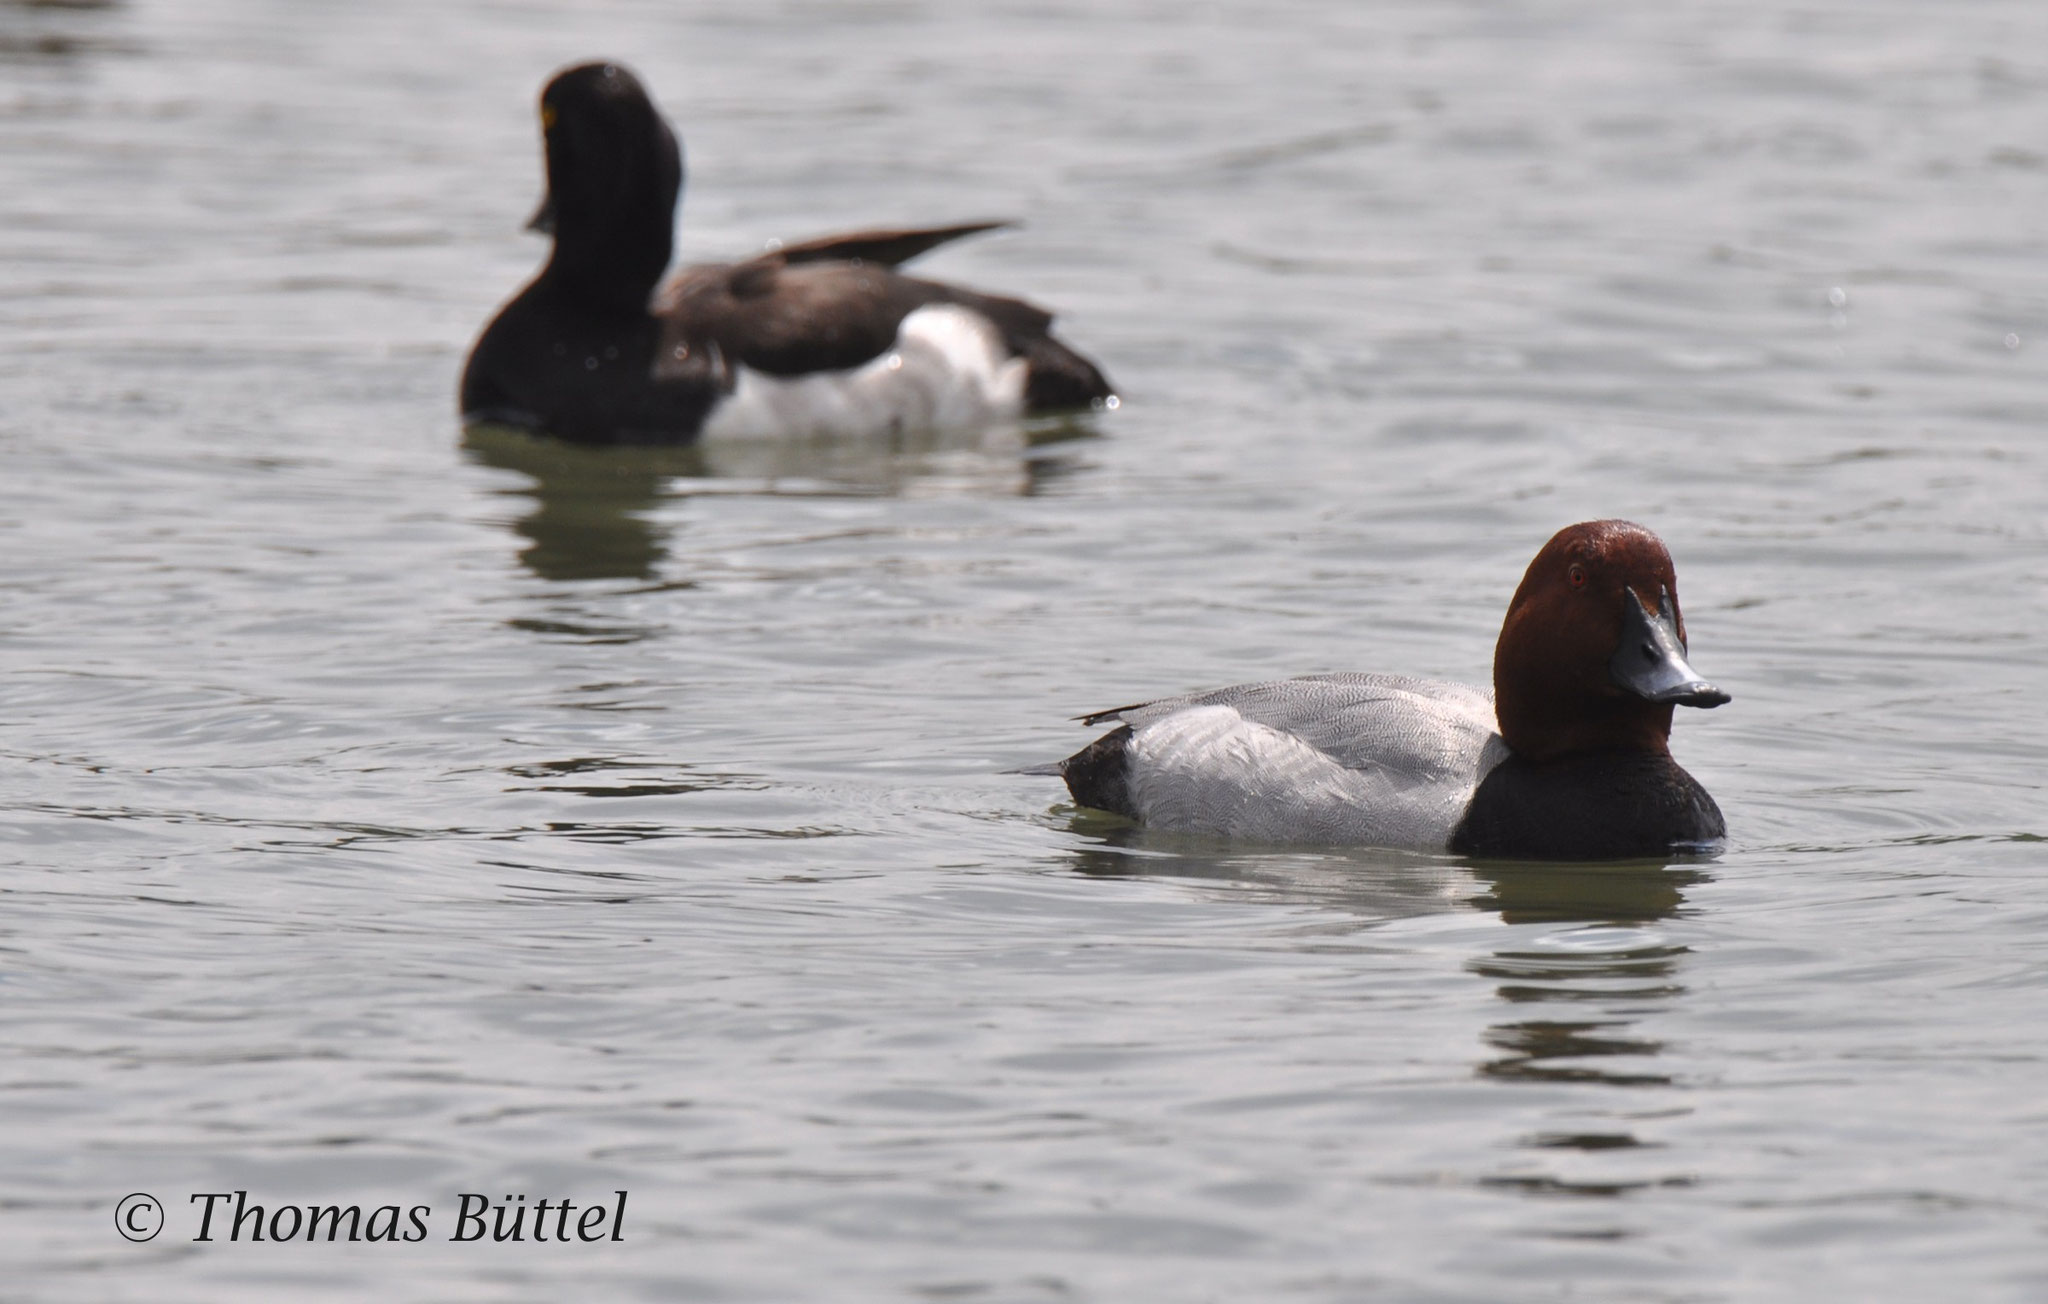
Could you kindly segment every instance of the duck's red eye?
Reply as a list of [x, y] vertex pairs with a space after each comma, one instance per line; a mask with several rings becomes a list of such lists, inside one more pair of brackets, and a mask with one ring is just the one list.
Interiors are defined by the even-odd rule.
[[1572, 587], [1576, 589], [1583, 588], [1587, 582], [1587, 573], [1584, 567], [1576, 562], [1569, 566], [1567, 574], [1568, 581]]

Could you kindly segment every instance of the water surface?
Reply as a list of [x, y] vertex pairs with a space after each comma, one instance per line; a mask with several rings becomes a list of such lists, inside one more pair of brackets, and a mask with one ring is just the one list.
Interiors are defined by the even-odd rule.
[[[18, 1299], [1393, 1300], [2036, 1300], [2048, 1292], [2043, 804], [2048, 384], [2048, 13], [2035, 5], [1015, 4], [277, 4], [0, 5], [0, 839], [4, 1258]], [[676, 121], [690, 153], [683, 255], [716, 258], [847, 225], [1019, 217], [1023, 229], [933, 254], [927, 271], [1048, 303], [1126, 395], [1121, 411], [1066, 426], [894, 443], [595, 456], [458, 430], [451, 395], [469, 338], [543, 253], [519, 228], [540, 191], [533, 95], [555, 66], [600, 54], [628, 59]], [[1736, 700], [1680, 719], [1674, 748], [1729, 814], [1728, 851], [1701, 863], [1547, 867], [1149, 839], [1010, 772], [1084, 743], [1071, 715], [1167, 691], [1338, 668], [1485, 679], [1498, 619], [1528, 557], [1561, 524], [1614, 514], [1651, 524], [1676, 554], [1696, 663]], [[196, 1244], [192, 1192], [244, 1190], [271, 1203], [431, 1204], [434, 1236], [418, 1245]], [[590, 1246], [448, 1244], [459, 1192], [604, 1199], [631, 1191], [626, 1238]], [[132, 1246], [110, 1224], [136, 1190], [172, 1206], [163, 1236]]]

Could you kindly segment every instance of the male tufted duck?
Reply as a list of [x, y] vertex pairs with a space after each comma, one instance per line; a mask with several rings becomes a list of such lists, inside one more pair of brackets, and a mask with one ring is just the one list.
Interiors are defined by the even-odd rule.
[[1006, 224], [987, 222], [923, 229], [861, 231], [789, 245], [740, 263], [691, 266], [655, 293], [671, 257], [675, 208], [684, 178], [680, 144], [633, 74], [615, 62], [570, 67], [549, 81], [539, 102], [547, 160], [547, 196], [530, 226], [553, 235], [553, 251], [542, 271], [501, 310], [473, 347], [461, 382], [460, 407], [466, 421], [517, 425], [581, 443], [682, 443], [706, 434], [867, 434], [913, 427], [942, 428], [1115, 402], [1101, 371], [1050, 334], [1051, 314], [1025, 302], [898, 274], [896, 266], [944, 242]]

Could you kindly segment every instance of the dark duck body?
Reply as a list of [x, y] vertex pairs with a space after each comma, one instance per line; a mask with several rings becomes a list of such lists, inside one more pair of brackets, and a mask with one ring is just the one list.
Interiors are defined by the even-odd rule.
[[568, 69], [551, 80], [540, 97], [549, 193], [532, 225], [553, 235], [552, 255], [537, 277], [501, 310], [474, 345], [462, 379], [459, 403], [465, 420], [519, 426], [582, 443], [681, 443], [705, 433], [864, 433], [1083, 409], [1114, 398], [1098, 368], [1050, 335], [1051, 315], [1029, 303], [899, 274], [896, 266], [938, 245], [1003, 223], [856, 232], [787, 246], [742, 262], [694, 266], [660, 286], [673, 252], [674, 215], [684, 176], [680, 144], [635, 77], [619, 64], [593, 63]]
[[1262, 841], [1395, 847], [1487, 858], [1594, 860], [1648, 857], [1711, 849], [1726, 836], [1722, 814], [1706, 790], [1672, 759], [1667, 745], [1675, 706], [1715, 707], [1729, 698], [1690, 667], [1673, 565], [1661, 540], [1638, 524], [1609, 520], [1572, 525], [1554, 536], [1532, 561], [1507, 610], [1495, 652], [1493, 690], [1396, 674], [1335, 674], [1244, 685], [1125, 707], [1086, 718], [1123, 724], [1055, 767], [1077, 801], [1162, 829]]

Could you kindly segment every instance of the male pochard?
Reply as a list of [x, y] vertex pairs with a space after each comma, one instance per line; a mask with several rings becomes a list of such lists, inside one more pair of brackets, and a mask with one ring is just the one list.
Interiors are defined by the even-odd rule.
[[1057, 766], [1077, 802], [1128, 816], [1150, 827], [1273, 842], [1372, 845], [1491, 857], [1595, 860], [1712, 848], [1726, 833], [1713, 798], [1670, 757], [1667, 743], [1675, 705], [1714, 708], [1730, 698], [1689, 666], [1672, 560], [1656, 534], [1629, 521], [1607, 520], [1572, 525], [1553, 536], [1532, 561], [1508, 608], [1495, 652], [1493, 692], [1445, 681], [1379, 674], [1334, 674], [1243, 685], [1096, 713], [1086, 723], [1119, 720], [1123, 725]]
[[865, 435], [918, 427], [963, 426], [1114, 401], [1098, 368], [1050, 335], [1051, 314], [1025, 302], [898, 274], [894, 267], [947, 241], [1005, 224], [986, 222], [935, 228], [863, 231], [788, 245], [743, 262], [688, 267], [656, 297], [657, 285], [670, 260], [684, 165], [676, 138], [633, 74], [614, 62], [568, 68], [550, 80], [540, 99], [549, 191], [531, 226], [554, 237], [551, 257], [537, 277], [503, 308], [475, 343], [460, 386], [460, 408], [467, 421], [516, 425], [584, 443], [680, 443], [705, 435]]

